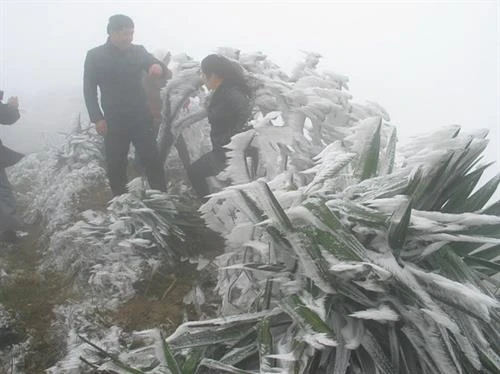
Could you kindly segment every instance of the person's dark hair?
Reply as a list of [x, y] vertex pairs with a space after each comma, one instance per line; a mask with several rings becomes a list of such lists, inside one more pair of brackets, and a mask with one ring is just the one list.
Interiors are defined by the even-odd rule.
[[253, 93], [251, 88], [248, 83], [241, 66], [235, 62], [232, 61], [221, 55], [215, 54], [211, 54], [204, 58], [201, 63], [201, 70], [208, 78], [211, 74], [215, 74], [224, 80], [224, 81], [237, 87], [245, 94], [250, 97], [251, 97]]
[[123, 29], [134, 28], [134, 24], [132, 19], [129, 17], [125, 15], [121, 14], [117, 14], [110, 17], [109, 20], [107, 27], [107, 31], [108, 35], [114, 32], [117, 32], [123, 30]]

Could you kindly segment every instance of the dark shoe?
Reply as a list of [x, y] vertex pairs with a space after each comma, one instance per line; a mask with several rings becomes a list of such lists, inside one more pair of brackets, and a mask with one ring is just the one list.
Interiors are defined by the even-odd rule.
[[21, 240], [20, 239], [17, 234], [16, 231], [12, 230], [6, 230], [8, 231], [4, 231], [0, 236], [0, 241], [3, 242], [11, 244], [15, 244], [19, 242]]

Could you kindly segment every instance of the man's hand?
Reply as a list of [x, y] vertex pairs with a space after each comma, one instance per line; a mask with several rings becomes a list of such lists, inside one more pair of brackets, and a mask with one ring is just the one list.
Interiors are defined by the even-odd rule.
[[108, 128], [106, 120], [102, 119], [100, 120], [99, 120], [95, 123], [95, 127], [98, 134], [102, 136], [105, 136], [107, 133]]
[[149, 76], [154, 77], [161, 77], [163, 74], [163, 69], [161, 65], [157, 64], [154, 64], [150, 66], [148, 73]]
[[15, 97], [10, 97], [7, 102], [8, 106], [13, 108], [18, 109], [19, 105], [19, 101], [17, 96]]

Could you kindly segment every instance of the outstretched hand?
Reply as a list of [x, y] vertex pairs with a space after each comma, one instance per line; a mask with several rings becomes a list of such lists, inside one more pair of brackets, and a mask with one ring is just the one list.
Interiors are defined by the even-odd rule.
[[96, 130], [99, 135], [104, 136], [107, 134], [108, 128], [106, 120], [103, 119], [96, 121], [95, 126]]
[[154, 64], [150, 66], [148, 73], [149, 76], [156, 77], [161, 77], [163, 74], [163, 69], [161, 65], [157, 64]]
[[13, 108], [18, 109], [19, 105], [19, 101], [17, 96], [13, 97], [10, 97], [7, 102], [8, 106]]

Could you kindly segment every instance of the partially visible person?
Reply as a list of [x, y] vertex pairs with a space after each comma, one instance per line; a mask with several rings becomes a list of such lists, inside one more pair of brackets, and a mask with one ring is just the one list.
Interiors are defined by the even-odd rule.
[[[145, 74], [143, 80], [143, 84], [151, 114], [152, 114], [153, 118], [153, 122], [156, 132], [157, 132], [162, 120], [162, 111], [163, 103], [161, 99], [161, 90], [166, 84], [167, 80], [172, 77], [172, 72], [167, 68], [166, 69], [166, 73], [159, 76], [155, 75]], [[162, 61], [166, 68], [169, 64], [171, 56], [169, 51], [165, 56]]]
[[[108, 179], [113, 195], [117, 196], [126, 192], [129, 143], [133, 144], [144, 168], [151, 188], [166, 192], [166, 186], [162, 162], [157, 151], [153, 116], [148, 102], [143, 83], [144, 71], [148, 76], [165, 80], [169, 72], [164, 64], [152, 56], [143, 46], [133, 44], [134, 24], [131, 18], [124, 15], [118, 14], [110, 17], [107, 28], [108, 38], [107, 43], [88, 51], [84, 66], [84, 95], [91, 122], [95, 123], [97, 132], [104, 137]], [[97, 91], [99, 86], [101, 107], [99, 106]]]
[[194, 189], [201, 198], [209, 194], [209, 188], [206, 178], [210, 176], [216, 176], [225, 168], [226, 156], [224, 146], [228, 144], [232, 136], [247, 129], [247, 124], [252, 111], [251, 103], [252, 91], [246, 80], [241, 67], [236, 63], [219, 54], [213, 54], [204, 58], [201, 63], [202, 80], [208, 89], [212, 92], [207, 109], [209, 123], [211, 127], [210, 135], [212, 144], [212, 151], [202, 156], [188, 167], [187, 173]]
[[[13, 243], [17, 242], [19, 239], [16, 233], [16, 229], [20, 228], [20, 222], [16, 214], [16, 205], [14, 195], [6, 173], [6, 168], [11, 166], [18, 162], [23, 156], [23, 155], [8, 148], [0, 141], [0, 241], [4, 242]], [[0, 98], [0, 124], [5, 125], [13, 125], [20, 117], [19, 108], [19, 102], [17, 97], [10, 97], [6, 103], [2, 103]]]

